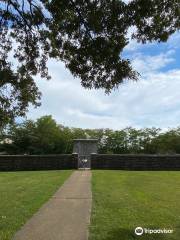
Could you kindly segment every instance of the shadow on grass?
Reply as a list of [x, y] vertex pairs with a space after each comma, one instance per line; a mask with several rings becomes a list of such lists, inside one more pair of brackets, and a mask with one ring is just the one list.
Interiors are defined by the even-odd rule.
[[115, 229], [107, 233], [107, 236], [102, 240], [137, 240], [135, 239], [144, 240], [169, 240], [171, 239], [170, 235], [172, 234], [142, 234], [141, 236], [137, 236], [134, 232], [134, 228], [133, 230], [128, 229], [118, 228], [119, 229]]

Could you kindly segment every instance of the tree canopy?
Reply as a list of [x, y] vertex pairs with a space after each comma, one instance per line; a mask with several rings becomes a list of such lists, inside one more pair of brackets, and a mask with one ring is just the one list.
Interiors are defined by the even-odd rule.
[[[134, 80], [138, 80], [138, 73], [132, 68], [130, 60], [123, 58], [122, 54], [125, 47], [130, 40], [127, 36], [128, 30], [133, 27], [135, 29], [129, 37], [145, 44], [148, 41], [167, 41], [168, 37], [178, 29], [180, 24], [179, 0], [132, 0], [127, 3], [121, 0], [1, 0], [0, 3], [0, 124], [5, 123], [17, 116], [23, 116], [27, 110], [30, 103], [35, 106], [39, 106], [40, 93], [34, 81], [34, 76], [38, 74], [43, 78], [50, 78], [47, 67], [47, 62], [49, 58], [54, 58], [63, 62], [70, 71], [74, 77], [79, 77], [83, 87], [96, 89], [101, 88], [108, 92], [117, 87], [126, 79]], [[17, 63], [13, 65], [9, 55], [13, 51], [13, 57]]]

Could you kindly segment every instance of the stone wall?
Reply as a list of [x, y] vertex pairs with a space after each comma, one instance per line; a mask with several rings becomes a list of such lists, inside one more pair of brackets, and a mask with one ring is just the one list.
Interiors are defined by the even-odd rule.
[[77, 169], [78, 163], [78, 155], [76, 154], [63, 154], [59, 155], [4, 155], [0, 156], [0, 171], [19, 171], [19, 170], [23, 171], [30, 170], [49, 170], [70, 169]]
[[91, 154], [91, 169], [107, 169], [134, 170], [180, 170], [180, 155], [145, 155], [115, 154], [110, 155], [108, 154]]
[[[180, 155], [141, 155], [119, 154], [91, 154], [91, 169], [110, 169], [119, 170], [117, 169], [124, 170], [180, 170]], [[60, 155], [4, 155], [0, 156], [0, 171], [16, 171], [39, 170], [49, 170], [72, 169], [78, 169], [78, 154], [62, 154]]]

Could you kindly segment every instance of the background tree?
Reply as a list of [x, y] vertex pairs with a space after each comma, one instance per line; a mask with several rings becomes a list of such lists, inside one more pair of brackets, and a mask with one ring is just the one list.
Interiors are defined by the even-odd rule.
[[155, 138], [153, 139], [152, 144], [153, 147], [156, 153], [163, 154], [180, 154], [180, 128], [175, 128], [177, 129], [171, 129], [168, 131], [160, 134]]
[[[170, 35], [178, 29], [180, 24], [179, 0], [133, 0], [127, 3], [121, 0], [51, 0], [1, 0], [0, 3], [0, 125], [4, 124], [14, 119], [14, 117], [24, 115], [27, 110], [29, 103], [38, 107], [40, 94], [36, 85], [33, 77], [39, 73], [41, 77], [49, 79], [46, 62], [50, 57], [64, 62], [66, 66], [74, 76], [80, 78], [82, 86], [86, 88], [103, 88], [108, 93], [114, 88], [118, 87], [125, 79], [137, 80], [139, 74], [132, 67], [129, 59], [124, 59], [122, 55], [123, 50], [129, 41], [127, 33], [132, 26], [135, 30], [130, 37], [144, 43], [148, 41], [166, 41]], [[18, 64], [14, 67], [8, 56], [13, 49], [13, 58], [17, 60]]]
[[64, 127], [58, 125], [55, 121], [51, 116], [44, 116], [34, 121], [27, 120], [22, 123], [10, 125], [4, 138], [8, 138], [12, 140], [12, 144], [8, 144], [4, 143], [3, 145], [6, 152], [10, 154], [46, 154], [65, 153], [66, 149], [67, 137], [66, 138], [67, 131], [64, 131]]
[[[35, 122], [35, 133], [37, 141], [36, 142], [36, 153], [38, 154], [55, 153], [55, 151], [57, 143], [58, 142], [60, 141], [59, 131], [59, 127], [54, 119], [53, 120], [51, 116], [44, 116], [40, 118]], [[60, 142], [61, 143], [59, 146], [60, 148], [62, 143]]]
[[35, 131], [35, 124], [33, 121], [29, 120], [27, 120], [20, 124], [16, 123], [9, 125], [5, 132], [4, 133], [4, 139], [2, 140], [8, 139], [13, 142], [11, 144], [7, 143], [9, 142], [3, 141], [4, 143], [1, 145], [3, 150], [9, 154], [26, 154], [33, 153], [34, 151], [34, 144], [36, 140]]
[[98, 138], [98, 152], [106, 154], [176, 154], [180, 154], [180, 128], [170, 129], [164, 133], [158, 128], [151, 128], [137, 129], [130, 127], [121, 130], [101, 129], [92, 129], [70, 128], [56, 123], [52, 116], [43, 116], [35, 121], [27, 120], [21, 123], [16, 123], [9, 125], [9, 127], [2, 131], [0, 137], [0, 152], [5, 152], [9, 154], [58, 154], [67, 153], [71, 154], [73, 150], [73, 140], [79, 138], [87, 139], [90, 138]]

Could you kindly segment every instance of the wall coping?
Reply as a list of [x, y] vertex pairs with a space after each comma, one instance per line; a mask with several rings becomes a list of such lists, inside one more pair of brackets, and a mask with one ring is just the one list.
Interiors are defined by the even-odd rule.
[[177, 157], [179, 156], [180, 158], [180, 154], [101, 154], [91, 153], [91, 155], [107, 156], [119, 156], [126, 157], [124, 156], [135, 157], [140, 157], [138, 156], [142, 157], [140, 156], [144, 157], [142, 156], [147, 157]]
[[19, 154], [15, 155], [0, 155], [0, 159], [2, 157], [54, 157], [58, 156], [56, 157], [61, 156], [66, 156], [79, 155], [76, 153], [72, 153], [70, 154], [50, 154], [36, 155], [38, 154], [33, 155], [27, 154], [23, 155]]

